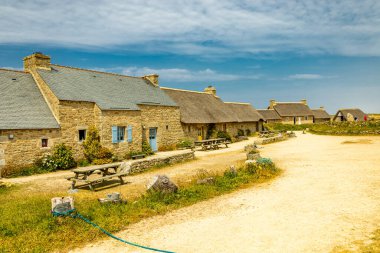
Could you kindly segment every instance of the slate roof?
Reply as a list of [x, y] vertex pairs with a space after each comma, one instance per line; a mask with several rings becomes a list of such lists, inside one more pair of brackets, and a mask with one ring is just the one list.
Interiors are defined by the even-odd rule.
[[238, 122], [256, 122], [264, 119], [263, 117], [251, 104], [247, 103], [246, 103], [224, 102], [230, 109], [234, 114], [237, 119]]
[[60, 100], [95, 102], [102, 110], [140, 110], [139, 105], [148, 105], [177, 106], [175, 102], [160, 89], [141, 77], [134, 77], [102, 72], [55, 65], [51, 65], [52, 71], [39, 69], [38, 72], [54, 93]]
[[342, 109], [338, 110], [338, 111], [334, 117], [334, 119], [336, 118], [340, 111], [342, 113], [344, 118], [347, 120], [347, 114], [350, 113], [355, 119], [356, 117], [358, 121], [364, 121], [364, 116], [366, 115], [362, 110], [357, 108], [352, 108], [354, 109]]
[[161, 89], [175, 101], [179, 105], [181, 116], [181, 122], [188, 124], [193, 124], [200, 123], [198, 124], [219, 123], [242, 122], [256, 122], [263, 118], [249, 103], [224, 103], [220, 98], [209, 93], [160, 87]]
[[313, 114], [315, 119], [330, 119], [330, 115], [323, 109], [312, 109]]
[[4, 130], [19, 129], [52, 129], [59, 128], [59, 125], [53, 115], [33, 79], [31, 75], [25, 72], [0, 69], [0, 90], [1, 94], [0, 105], [0, 129]]
[[273, 108], [281, 117], [292, 116], [292, 117], [297, 116], [311, 116], [314, 114], [313, 113], [308, 106], [302, 103], [294, 102], [293, 103], [287, 102], [278, 102], [280, 103], [276, 103]]
[[281, 118], [278, 114], [274, 109], [258, 109], [257, 111], [262, 115], [265, 120], [281, 120]]

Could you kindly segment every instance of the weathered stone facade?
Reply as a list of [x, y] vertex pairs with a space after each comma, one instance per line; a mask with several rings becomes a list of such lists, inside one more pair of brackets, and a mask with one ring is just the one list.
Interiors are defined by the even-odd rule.
[[306, 117], [281, 117], [282, 119], [281, 123], [282, 122], [284, 124], [290, 124], [294, 125], [303, 124], [313, 124], [314, 120], [313, 121], [313, 116], [308, 116]]
[[[31, 165], [35, 160], [51, 152], [53, 146], [61, 142], [60, 133], [58, 129], [44, 129], [42, 130], [0, 130], [0, 169], [3, 175], [6, 174], [8, 169], [16, 169], [19, 167]], [[42, 147], [41, 143], [43, 139], [47, 139], [47, 147]]]

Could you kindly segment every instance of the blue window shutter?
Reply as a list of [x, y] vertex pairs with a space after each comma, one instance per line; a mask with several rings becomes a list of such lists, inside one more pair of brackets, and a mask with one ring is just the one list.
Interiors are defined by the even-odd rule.
[[127, 134], [128, 142], [132, 142], [133, 139], [132, 134], [132, 126], [129, 125], [127, 129]]
[[112, 143], [118, 143], [118, 135], [117, 126], [112, 126]]

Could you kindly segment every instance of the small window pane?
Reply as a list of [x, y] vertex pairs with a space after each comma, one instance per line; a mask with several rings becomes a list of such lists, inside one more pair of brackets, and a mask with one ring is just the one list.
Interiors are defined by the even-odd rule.
[[41, 142], [42, 140], [41, 145], [43, 147], [48, 147], [48, 139], [42, 139]]
[[84, 141], [86, 138], [86, 130], [79, 130], [79, 141]]
[[119, 141], [124, 141], [125, 137], [125, 127], [118, 127], [117, 130], [118, 141], [121, 142]]

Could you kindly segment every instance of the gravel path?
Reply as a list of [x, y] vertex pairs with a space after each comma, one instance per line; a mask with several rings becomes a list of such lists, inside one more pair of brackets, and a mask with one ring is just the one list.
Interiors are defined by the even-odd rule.
[[[273, 159], [286, 172], [275, 181], [203, 202], [164, 215], [147, 219], [130, 226], [126, 231], [120, 232], [118, 236], [146, 245], [185, 253], [222, 252], [329, 252], [334, 246], [350, 244], [353, 240], [366, 239], [380, 225], [380, 137], [339, 137], [307, 135], [299, 134], [297, 138], [288, 141], [267, 145], [262, 150], [262, 155]], [[113, 240], [105, 240], [78, 250], [74, 252], [149, 252], [121, 244]], [[231, 156], [221, 154], [213, 160], [231, 159]]]

